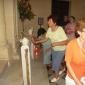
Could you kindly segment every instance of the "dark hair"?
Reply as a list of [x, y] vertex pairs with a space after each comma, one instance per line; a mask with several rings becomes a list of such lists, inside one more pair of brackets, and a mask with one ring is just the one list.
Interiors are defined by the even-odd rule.
[[73, 16], [69, 16], [74, 20], [75, 20], [75, 17]]
[[73, 21], [74, 23], [76, 19], [74, 16], [70, 16], [70, 17]]
[[41, 27], [41, 28], [38, 29], [37, 36], [38, 37], [46, 33], [46, 30], [45, 29]]
[[49, 19], [52, 19], [54, 23], [58, 24], [58, 17], [57, 16], [52, 14], [53, 15], [48, 16], [47, 20], [49, 21]]

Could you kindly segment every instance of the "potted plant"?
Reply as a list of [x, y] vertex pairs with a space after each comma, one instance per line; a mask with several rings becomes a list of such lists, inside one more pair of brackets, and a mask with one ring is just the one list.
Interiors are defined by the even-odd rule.
[[[25, 18], [26, 19], [30, 20], [34, 18], [35, 14], [32, 12], [31, 7], [29, 0], [18, 0], [18, 4], [19, 16], [22, 22], [23, 25], [24, 23]], [[24, 24], [23, 26], [23, 33], [24, 31]]]

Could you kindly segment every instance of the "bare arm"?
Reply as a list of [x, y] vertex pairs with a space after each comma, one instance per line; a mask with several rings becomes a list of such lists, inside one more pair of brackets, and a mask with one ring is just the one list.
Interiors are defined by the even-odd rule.
[[67, 45], [68, 41], [69, 40], [63, 40], [65, 41], [56, 42], [52, 43], [53, 48], [55, 46]]
[[66, 63], [67, 68], [74, 80], [76, 84], [77, 85], [83, 85], [78, 79], [75, 74], [73, 70], [70, 65], [70, 63]]
[[45, 42], [49, 39], [48, 38], [44, 38], [35, 42], [36, 44]]

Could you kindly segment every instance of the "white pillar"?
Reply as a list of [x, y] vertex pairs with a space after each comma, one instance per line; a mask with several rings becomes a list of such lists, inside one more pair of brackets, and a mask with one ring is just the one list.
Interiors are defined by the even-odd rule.
[[17, 25], [16, 20], [16, 16], [17, 18], [16, 13], [17, 10], [16, 9], [17, 2], [16, 1], [18, 0], [4, 0], [4, 12], [5, 16], [4, 14], [5, 19], [6, 29], [6, 34], [9, 48], [9, 58], [10, 60], [15, 59], [17, 59], [19, 57], [15, 55], [17, 55], [16, 48], [16, 42], [17, 34], [17, 29], [16, 31], [17, 27], [16, 23]]
[[4, 1], [2, 0], [0, 0], [0, 60], [3, 59], [8, 59], [8, 50], [7, 46], [6, 33], [5, 23], [4, 10]]

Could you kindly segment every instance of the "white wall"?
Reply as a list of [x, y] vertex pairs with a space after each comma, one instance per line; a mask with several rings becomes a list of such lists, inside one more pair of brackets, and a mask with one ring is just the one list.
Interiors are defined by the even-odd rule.
[[70, 15], [72, 15], [76, 17], [77, 18], [85, 17], [85, 0], [71, 0], [71, 6]]
[[[30, 0], [30, 5], [31, 3], [32, 10], [36, 16], [35, 17], [35, 18], [30, 21], [26, 20], [25, 23], [25, 27], [26, 31], [30, 28], [34, 28], [35, 32], [36, 32], [39, 27], [38, 22], [38, 17], [44, 17], [44, 23], [43, 27], [46, 28], [47, 28], [47, 18], [51, 13], [51, 0]], [[77, 18], [84, 17], [85, 15], [85, 0], [68, 0], [71, 2], [70, 5], [69, 15], [75, 16]], [[19, 29], [22, 29], [21, 23], [19, 21], [20, 26]], [[20, 30], [19, 31], [20, 33]]]
[[[47, 18], [51, 13], [51, 0], [29, 0], [32, 2], [30, 2], [32, 6], [32, 11], [35, 13], [36, 17], [43, 17], [44, 19], [44, 25], [46, 28], [47, 22]], [[36, 18], [35, 23], [37, 26], [37, 20]]]
[[30, 5], [31, 3], [32, 10], [36, 16], [34, 17], [35, 18], [30, 21], [26, 20], [25, 23], [25, 29], [34, 28], [35, 34], [38, 28], [39, 28], [38, 21], [38, 17], [43, 17], [44, 19], [44, 23], [43, 27], [46, 28], [47, 28], [47, 18], [51, 13], [51, 0], [30, 0]]

